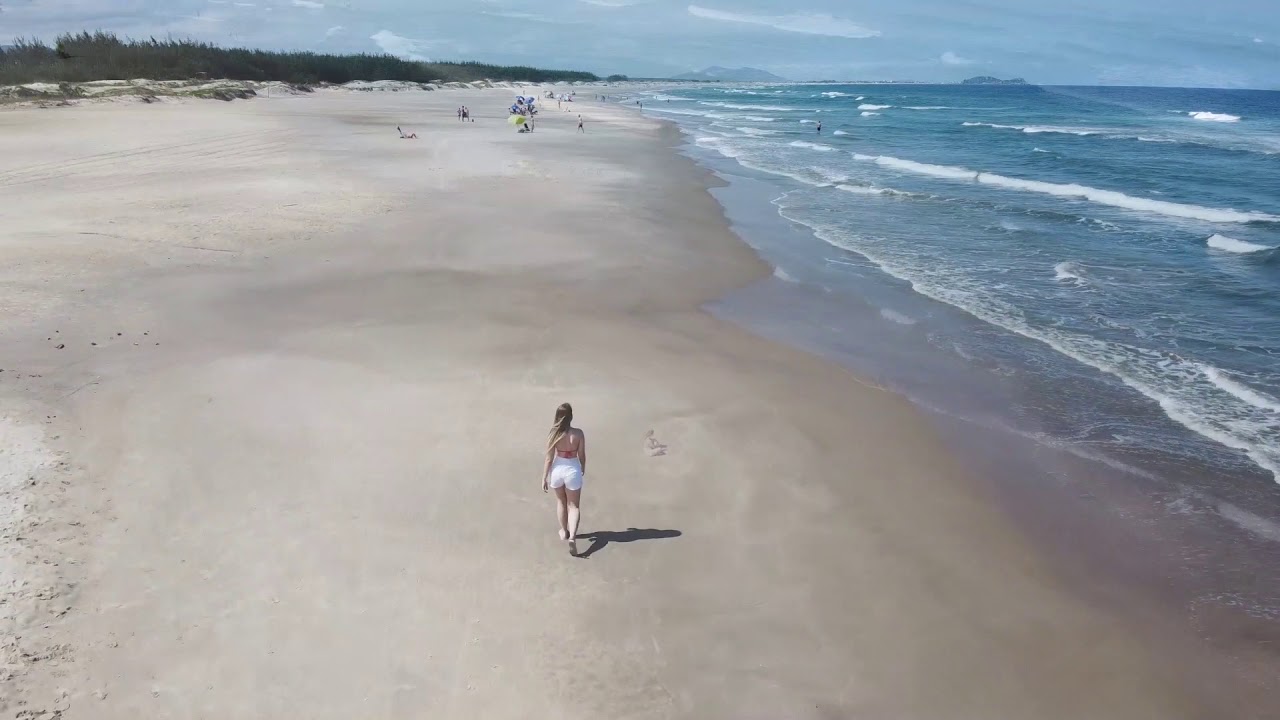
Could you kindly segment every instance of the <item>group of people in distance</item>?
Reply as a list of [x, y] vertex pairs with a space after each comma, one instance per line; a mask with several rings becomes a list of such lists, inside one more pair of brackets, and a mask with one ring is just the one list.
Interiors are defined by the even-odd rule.
[[[518, 109], [513, 106], [512, 110], [513, 114], [524, 116], [525, 122], [521, 123], [518, 132], [533, 132], [533, 118], [536, 112], [531, 101], [526, 104], [522, 99], [518, 104], [522, 107]], [[474, 122], [468, 107], [464, 106], [459, 106], [456, 111], [457, 118], [461, 122]], [[417, 133], [412, 132], [406, 132], [398, 125], [397, 130], [401, 139], [418, 139]], [[585, 134], [585, 124], [583, 116], [579, 114], [576, 128], [577, 132]]]

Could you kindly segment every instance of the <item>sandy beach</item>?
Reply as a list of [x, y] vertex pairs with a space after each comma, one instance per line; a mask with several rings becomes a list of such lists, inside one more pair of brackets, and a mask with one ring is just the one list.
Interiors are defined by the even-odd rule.
[[[677, 132], [627, 110], [586, 102], [544, 110], [532, 135], [506, 125], [510, 90], [346, 94], [0, 111], [0, 715], [27, 718], [869, 718], [979, 720], [1267, 717], [1259, 695], [1158, 618], [1146, 622], [1071, 586], [989, 501], [987, 484], [960, 466], [913, 405], [825, 361], [761, 339], [704, 312], [704, 304], [771, 272], [730, 230], [707, 187], [715, 179], [675, 152]], [[556, 404], [571, 401], [592, 445], [582, 516], [584, 557], [571, 557], [557, 536], [553, 500], [539, 489], [542, 445]], [[471, 106], [476, 123], [457, 122], [457, 105]]]

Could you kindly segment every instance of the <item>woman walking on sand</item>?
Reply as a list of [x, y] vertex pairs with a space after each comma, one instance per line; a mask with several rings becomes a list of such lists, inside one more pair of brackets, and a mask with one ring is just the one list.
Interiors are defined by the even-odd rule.
[[576, 538], [580, 517], [580, 501], [587, 459], [584, 431], [572, 426], [573, 412], [570, 403], [563, 403], [556, 409], [553, 425], [548, 435], [542, 480], [542, 490], [555, 489], [560, 539], [567, 541], [571, 555], [577, 555]]

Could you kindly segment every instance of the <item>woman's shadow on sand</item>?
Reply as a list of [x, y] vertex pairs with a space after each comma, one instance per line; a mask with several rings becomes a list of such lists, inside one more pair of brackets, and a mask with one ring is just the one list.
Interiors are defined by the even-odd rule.
[[682, 533], [677, 530], [643, 529], [630, 528], [624, 531], [597, 531], [581, 534], [577, 538], [590, 540], [590, 544], [585, 551], [578, 553], [577, 558], [586, 559], [598, 552], [611, 543], [625, 543], [644, 540], [651, 540], [680, 537]]

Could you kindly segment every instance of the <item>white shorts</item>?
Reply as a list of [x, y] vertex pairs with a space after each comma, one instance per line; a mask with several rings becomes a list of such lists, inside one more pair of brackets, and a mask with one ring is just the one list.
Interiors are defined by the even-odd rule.
[[557, 456], [553, 461], [548, 478], [548, 486], [553, 489], [563, 487], [569, 490], [580, 491], [583, 485], [583, 475], [580, 461], [576, 458], [565, 458]]

